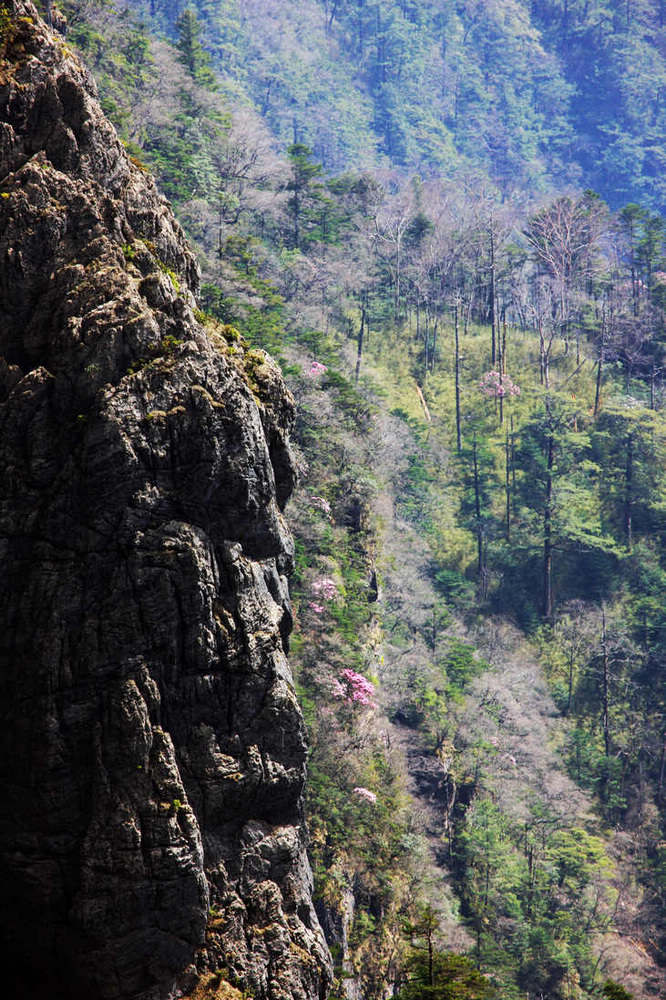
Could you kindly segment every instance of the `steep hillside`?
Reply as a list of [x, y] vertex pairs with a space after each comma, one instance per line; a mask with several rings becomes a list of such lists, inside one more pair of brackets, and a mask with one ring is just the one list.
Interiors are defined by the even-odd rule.
[[[305, 445], [309, 471], [291, 514], [298, 541], [304, 548], [295, 590], [302, 634], [296, 655], [314, 741], [309, 798], [318, 898], [338, 963], [340, 997], [381, 997], [388, 981], [402, 982], [411, 948], [424, 948], [424, 914], [430, 913], [436, 948], [473, 954], [500, 997], [597, 997], [607, 982], [637, 998], [659, 997], [665, 982], [652, 929], [657, 920], [651, 886], [644, 885], [648, 826], [612, 832], [592, 795], [577, 784], [569, 755], [573, 727], [554, 702], [539, 651], [512, 622], [441, 594], [435, 550], [419, 528], [422, 522], [405, 504], [415, 449], [423, 459], [443, 461], [437, 417], [429, 430], [431, 441], [416, 437], [400, 418], [387, 414], [380, 399], [368, 425], [358, 411], [353, 431], [346, 404], [332, 411], [325, 389], [336, 399], [335, 387], [325, 372], [314, 379], [306, 374], [298, 386], [303, 425], [298, 435]], [[356, 697], [349, 670], [369, 678], [369, 697]], [[330, 592], [321, 597], [321, 578], [331, 580]], [[423, 413], [412, 425], [428, 433]]]
[[[336, 171], [382, 165], [465, 177], [481, 171], [495, 183], [504, 196], [537, 192], [575, 183], [598, 191], [615, 208], [633, 200], [663, 211], [666, 202], [663, 172], [664, 103], [661, 97], [666, 80], [665, 16], [661, 4], [608, 2], [531, 4], [523, 0], [483, 0], [471, 3], [397, 2], [393, 0], [285, 0], [281, 3], [197, 0], [192, 6], [199, 18], [202, 42], [229, 89], [246, 94], [283, 144], [305, 141], [328, 168]], [[186, 5], [176, 0], [133, 0], [133, 9], [188, 45], [181, 17]]]
[[32, 4], [4, 6], [0, 26], [0, 374], [0, 543], [2, 547], [0, 673], [2, 819], [0, 823], [4, 981], [10, 995], [166, 1000], [207, 984], [210, 996], [314, 999], [325, 994], [330, 960], [311, 904], [311, 877], [303, 843], [301, 800], [305, 771], [304, 728], [285, 654], [291, 622], [286, 579], [294, 549], [281, 512], [295, 482], [288, 440], [294, 403], [272, 361], [202, 328], [194, 313], [199, 271], [179, 226], [146, 172], [132, 163], [98, 107], [93, 82], [61, 39], [48, 32]]

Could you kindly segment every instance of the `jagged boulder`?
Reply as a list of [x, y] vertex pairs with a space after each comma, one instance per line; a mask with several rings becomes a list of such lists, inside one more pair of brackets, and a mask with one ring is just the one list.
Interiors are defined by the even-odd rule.
[[301, 796], [305, 771], [304, 729], [283, 647], [291, 624], [286, 580], [292, 545], [281, 512], [295, 481], [287, 440], [294, 404], [270, 359], [208, 335], [193, 313], [199, 271], [176, 220], [146, 172], [131, 161], [96, 101], [94, 83], [60, 38], [48, 30], [31, 4], [9, 0], [0, 18], [0, 776], [3, 806], [0, 817], [0, 925], [11, 962], [3, 971], [18, 996], [163, 1000], [206, 988], [205, 995], [230, 995], [227, 981], [265, 1000], [310, 1000], [323, 996], [330, 977], [328, 954], [310, 901], [311, 881], [301, 833]]

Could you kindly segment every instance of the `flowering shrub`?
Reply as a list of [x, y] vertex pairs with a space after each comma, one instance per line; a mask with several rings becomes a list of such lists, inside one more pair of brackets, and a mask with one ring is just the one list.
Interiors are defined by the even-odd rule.
[[331, 513], [331, 509], [330, 504], [325, 498], [317, 496], [311, 496], [310, 501], [312, 506], [320, 510], [325, 514], [330, 517]]
[[314, 595], [327, 601], [331, 601], [335, 599], [339, 596], [337, 587], [334, 581], [330, 578], [326, 577], [314, 581], [312, 585], [312, 591]]
[[317, 361], [312, 361], [310, 368], [306, 373], [308, 377], [312, 378], [316, 378], [324, 374], [327, 370], [327, 366]]
[[308, 603], [308, 606], [314, 613], [319, 614], [323, 613], [325, 607], [320, 604], [312, 601]]
[[512, 380], [508, 375], [493, 370], [486, 373], [481, 380], [479, 385], [480, 390], [487, 396], [494, 398], [500, 398], [508, 395], [515, 396], [520, 395], [520, 389]]
[[377, 795], [368, 789], [362, 786], [358, 786], [353, 788], [353, 793], [357, 795], [361, 798], [373, 805], [376, 804], [377, 799]]
[[368, 679], [349, 668], [342, 671], [340, 680], [336, 682], [333, 691], [335, 697], [342, 698], [349, 702], [374, 707], [374, 703], [371, 698], [374, 693], [374, 685]]
[[346, 698], [347, 694], [347, 689], [345, 685], [338, 679], [334, 679], [331, 683], [330, 687], [333, 697], [340, 699]]

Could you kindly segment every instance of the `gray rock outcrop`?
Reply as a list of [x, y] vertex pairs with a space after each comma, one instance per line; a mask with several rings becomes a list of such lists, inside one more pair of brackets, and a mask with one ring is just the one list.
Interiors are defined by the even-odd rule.
[[173, 215], [146, 172], [132, 162], [96, 103], [94, 84], [62, 40], [50, 33], [31, 4], [8, 0], [0, 27], [0, 772], [0, 924], [10, 962], [3, 971], [17, 996], [160, 1000], [186, 995], [230, 997], [243, 988], [257, 1000], [313, 1000], [324, 995], [330, 977], [328, 954], [312, 907], [310, 875], [302, 840], [300, 802], [305, 770], [304, 729], [284, 650], [291, 623], [287, 586], [292, 544], [281, 513], [295, 481], [287, 439], [294, 404], [271, 360], [201, 326], [194, 316], [197, 264]]

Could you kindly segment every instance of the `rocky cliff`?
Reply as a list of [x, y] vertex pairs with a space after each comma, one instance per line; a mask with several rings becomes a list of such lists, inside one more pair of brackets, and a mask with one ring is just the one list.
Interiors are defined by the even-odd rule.
[[310, 875], [302, 841], [300, 802], [305, 766], [304, 730], [284, 650], [291, 623], [286, 580], [292, 545], [281, 514], [295, 478], [287, 438], [294, 405], [273, 363], [260, 352], [244, 352], [230, 331], [212, 334], [195, 319], [197, 265], [168, 206], [140, 165], [132, 163], [96, 102], [94, 84], [61, 39], [48, 31], [32, 5], [11, 0], [0, 9], [0, 776], [0, 924], [12, 962], [3, 969], [10, 995], [163, 1000], [184, 995], [231, 997], [241, 988], [258, 1000], [310, 1000], [324, 995], [329, 977], [327, 952], [310, 902]]

